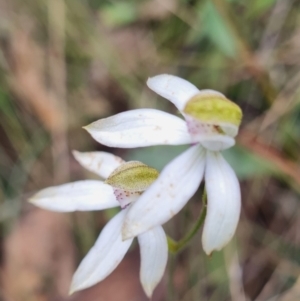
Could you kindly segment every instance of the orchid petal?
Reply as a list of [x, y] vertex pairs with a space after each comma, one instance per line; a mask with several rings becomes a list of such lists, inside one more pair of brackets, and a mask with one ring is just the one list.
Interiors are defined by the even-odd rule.
[[105, 152], [80, 152], [73, 150], [73, 154], [76, 160], [86, 169], [95, 173], [101, 177], [105, 179], [117, 168], [123, 163], [126, 163], [121, 158], [109, 153]]
[[194, 96], [199, 93], [199, 89], [191, 83], [179, 77], [167, 74], [162, 74], [148, 79], [147, 84], [149, 88], [158, 94], [172, 102], [181, 112], [183, 110], [188, 100]]
[[208, 202], [207, 207], [207, 213], [203, 230], [202, 241], [204, 251], [209, 255], [215, 250], [220, 250], [228, 243], [234, 234], [239, 220], [241, 205], [241, 199], [240, 186], [236, 174], [219, 152], [212, 152], [208, 151], [205, 175], [205, 185], [207, 193], [207, 198]]
[[183, 206], [187, 203], [190, 198], [196, 191], [203, 177], [205, 164], [205, 151], [199, 144], [190, 148], [172, 161], [165, 167], [158, 178], [141, 196], [136, 202], [132, 204], [125, 219], [123, 230], [123, 239], [133, 237], [167, 221], [180, 211]]
[[95, 140], [103, 144], [111, 147], [130, 148], [154, 145], [178, 145], [191, 143], [191, 140], [185, 121], [173, 115], [154, 109], [138, 109], [124, 112], [104, 119], [101, 119], [85, 127]]
[[112, 218], [103, 229], [94, 246], [90, 250], [81, 263], [73, 276], [70, 293], [87, 288], [105, 279], [118, 265], [122, 260], [129, 248], [132, 242], [132, 239], [122, 241], [121, 230], [125, 215], [127, 209], [120, 211], [113, 219]]
[[199, 139], [199, 141], [203, 147], [209, 150], [214, 151], [219, 151], [227, 149], [235, 145], [235, 139], [229, 136], [221, 135], [216, 135], [214, 136], [204, 136]]
[[145, 292], [149, 299], [151, 298], [153, 291], [162, 278], [166, 267], [168, 256], [168, 248], [167, 239], [164, 231], [161, 226], [157, 226], [146, 232], [138, 236], [138, 241], [140, 246], [141, 260], [140, 279]]
[[90, 180], [86, 180], [84, 181], [79, 181], [58, 186], [49, 187], [42, 190], [35, 194], [29, 201], [38, 207], [49, 210], [61, 212], [72, 212], [77, 210], [81, 211], [94, 210], [100, 210], [120, 206], [116, 199], [112, 187], [100, 181]]

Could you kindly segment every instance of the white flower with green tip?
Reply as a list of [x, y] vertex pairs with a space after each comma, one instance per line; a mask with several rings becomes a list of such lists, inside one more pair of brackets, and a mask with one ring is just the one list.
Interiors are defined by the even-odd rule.
[[[103, 181], [89, 180], [75, 182], [47, 188], [40, 191], [31, 198], [30, 202], [41, 208], [61, 212], [71, 212], [77, 210], [100, 210], [120, 206], [124, 209], [108, 222], [103, 229], [96, 242], [79, 266], [73, 277], [70, 293], [87, 288], [105, 279], [119, 264], [130, 247], [134, 237], [124, 241], [122, 237], [122, 229], [125, 217], [132, 203], [136, 201], [153, 181], [158, 177], [158, 171], [140, 162], [134, 161], [125, 163], [122, 159], [111, 154], [103, 152], [96, 152], [82, 153], [75, 151], [74, 156], [81, 165], [107, 180]], [[149, 298], [162, 277], [166, 266], [168, 255], [168, 249], [166, 236], [162, 227], [158, 225], [137, 236], [140, 248], [141, 258], [140, 279], [145, 292]]]
[[99, 142], [108, 146], [126, 148], [141, 147], [155, 145], [167, 145], [196, 144], [176, 158], [165, 167], [158, 178], [137, 201], [129, 208], [123, 229], [123, 238], [128, 239], [166, 222], [180, 210], [197, 190], [204, 176], [207, 195], [207, 215], [205, 221], [202, 238], [203, 247], [206, 253], [210, 254], [215, 250], [219, 250], [227, 244], [234, 234], [238, 223], [241, 205], [240, 187], [235, 173], [222, 156], [220, 151], [233, 146], [242, 117], [241, 109], [219, 92], [212, 90], [200, 90], [188, 81], [172, 75], [159, 75], [147, 80], [148, 87], [174, 104], [185, 118], [185, 120], [167, 113], [153, 109], [139, 109], [125, 112], [94, 122], [84, 128]]

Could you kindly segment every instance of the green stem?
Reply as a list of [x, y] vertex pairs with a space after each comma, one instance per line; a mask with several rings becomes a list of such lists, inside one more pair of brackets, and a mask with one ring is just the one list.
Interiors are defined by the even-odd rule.
[[195, 235], [203, 224], [206, 216], [206, 211], [207, 198], [206, 191], [204, 191], [203, 198], [203, 207], [200, 215], [198, 219], [193, 227], [187, 234], [185, 237], [178, 241], [176, 241], [170, 237], [168, 236], [167, 236], [169, 251], [172, 253], [176, 253], [182, 250], [189, 242]]

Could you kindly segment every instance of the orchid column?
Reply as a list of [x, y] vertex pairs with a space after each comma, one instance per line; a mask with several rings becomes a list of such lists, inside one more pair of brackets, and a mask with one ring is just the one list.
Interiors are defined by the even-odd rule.
[[204, 176], [205, 179], [205, 187], [207, 194], [207, 215], [205, 220], [202, 238], [203, 247], [206, 253], [210, 254], [215, 250], [219, 250], [227, 244], [234, 234], [238, 223], [241, 205], [240, 187], [235, 173], [223, 157], [221, 151], [233, 146], [242, 117], [241, 109], [222, 94], [213, 90], [200, 90], [186, 80], [170, 75], [159, 75], [149, 79], [147, 83], [150, 89], [172, 102], [182, 114], [185, 120], [161, 111], [150, 109], [141, 109], [124, 112], [108, 118], [97, 121], [86, 127], [90, 134], [99, 142], [108, 146], [115, 147], [130, 148], [154, 145], [166, 145], [195, 144], [193, 146], [169, 163], [163, 170], [158, 178], [131, 207], [126, 215], [123, 230], [123, 239], [128, 239], [164, 223], [177, 214], [197, 190]]

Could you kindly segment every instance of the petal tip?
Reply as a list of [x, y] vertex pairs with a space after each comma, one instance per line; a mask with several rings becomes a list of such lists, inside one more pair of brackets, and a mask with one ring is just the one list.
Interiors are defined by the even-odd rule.
[[72, 153], [75, 158], [77, 158], [80, 154], [80, 152], [76, 150], [72, 150]]
[[79, 289], [78, 288], [74, 283], [73, 281], [70, 286], [70, 288], [68, 294], [69, 296], [73, 295], [76, 291], [81, 290]]
[[36, 195], [38, 194], [35, 194], [27, 200], [28, 202], [29, 203], [30, 203], [36, 206], [40, 207], [39, 203], [41, 199], [41, 198]]
[[215, 243], [213, 243], [207, 240], [203, 234], [202, 239], [202, 243], [203, 249], [206, 255], [211, 258], [213, 253], [216, 251], [220, 251], [224, 246], [224, 245], [221, 246]]
[[27, 201], [32, 204], [35, 204], [35, 199], [32, 197], [33, 198], [29, 198]]
[[146, 295], [149, 299], [151, 299], [153, 294], [153, 290], [154, 290], [151, 285], [143, 285], [143, 289]]
[[154, 77], [149, 77], [146, 83], [149, 88], [152, 89], [153, 86], [152, 85], [162, 84], [163, 81], [167, 79], [165, 78], [172, 76], [168, 74], [159, 74], [161, 75], [152, 76]]
[[203, 249], [207, 256], [211, 258], [214, 252], [219, 251], [220, 251], [228, 244], [229, 240], [222, 242], [213, 246], [209, 246], [205, 245], [204, 241], [202, 244], [203, 244]]
[[73, 156], [76, 160], [76, 162], [77, 160], [79, 164], [80, 162], [81, 155], [82, 153], [76, 150], [72, 150], [72, 154]]
[[69, 291], [68, 294], [70, 296], [75, 295], [73, 294], [83, 289], [85, 288], [79, 288], [72, 286], [71, 286]]
[[85, 126], [81, 127], [88, 132], [92, 137], [93, 138], [97, 141], [98, 140], [94, 138], [94, 134], [93, 123], [90, 124]]
[[[86, 285], [85, 284], [84, 280], [83, 282], [81, 281], [80, 283], [74, 279], [74, 275], [72, 280], [68, 294], [70, 296], [77, 292], [85, 289], [89, 287], [91, 287]], [[76, 275], [76, 272], [75, 273]]]
[[203, 247], [204, 251], [206, 255], [210, 258], [211, 258], [214, 251], [214, 250], [209, 249], [205, 249], [203, 245]]

